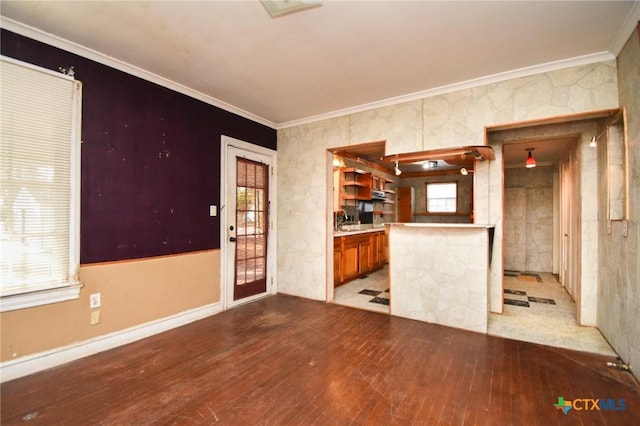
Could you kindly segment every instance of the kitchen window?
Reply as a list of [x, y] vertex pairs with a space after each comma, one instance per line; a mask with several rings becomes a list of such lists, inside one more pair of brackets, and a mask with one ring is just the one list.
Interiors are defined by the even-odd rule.
[[426, 183], [426, 191], [427, 213], [457, 213], [457, 182], [444, 182], [442, 183]]
[[2, 253], [0, 261], [0, 312], [8, 311], [78, 298], [81, 285], [77, 280], [79, 261], [80, 117], [81, 84], [70, 76], [37, 67], [8, 58], [2, 57], [0, 62], [2, 78], [0, 84], [2, 107], [0, 113], [0, 249]]

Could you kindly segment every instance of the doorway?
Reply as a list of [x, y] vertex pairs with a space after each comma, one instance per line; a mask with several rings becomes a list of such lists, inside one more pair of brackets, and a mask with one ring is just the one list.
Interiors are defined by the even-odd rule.
[[385, 222], [395, 222], [396, 213], [395, 204], [397, 178], [389, 165], [381, 161], [385, 151], [385, 141], [378, 141], [327, 150], [327, 229], [328, 233], [327, 250], [327, 302], [355, 308], [388, 314], [390, 301]]
[[272, 232], [274, 220], [272, 202], [275, 198], [273, 184], [275, 152], [243, 141], [223, 136], [223, 166], [221, 232], [223, 254], [222, 281], [223, 304], [225, 308], [248, 302], [275, 292], [274, 278], [275, 240]]
[[[489, 334], [519, 340], [609, 355], [616, 355], [595, 327], [582, 327], [580, 322], [581, 256], [581, 179], [579, 153], [582, 139], [576, 135], [519, 141], [511, 134], [511, 141], [505, 141], [501, 146], [503, 161], [503, 243], [502, 314], [490, 313]], [[531, 148], [537, 164], [532, 168], [524, 168], [528, 152]]]
[[[504, 197], [503, 220], [504, 250], [504, 291], [521, 291], [506, 286], [506, 281], [516, 279], [522, 281], [528, 280], [542, 282], [542, 276], [560, 284], [574, 301], [579, 300], [581, 254], [580, 249], [580, 175], [577, 148], [579, 141], [578, 137], [561, 137], [503, 144]], [[532, 152], [537, 161], [534, 167], [524, 167], [528, 152]], [[504, 294], [503, 303], [519, 306], [515, 296]], [[547, 298], [531, 295], [532, 300]], [[578, 319], [578, 305], [574, 305]], [[545, 287], [539, 286], [540, 292]]]

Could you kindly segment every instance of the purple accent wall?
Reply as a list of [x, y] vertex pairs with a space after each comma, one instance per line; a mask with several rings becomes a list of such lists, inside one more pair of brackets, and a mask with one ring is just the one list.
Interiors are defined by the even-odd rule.
[[[87, 59], [2, 29], [0, 50], [3, 55], [50, 69], [74, 67], [76, 78], [83, 82], [81, 196], [81, 264], [183, 253], [220, 247], [219, 217], [209, 217], [209, 204], [220, 205], [220, 172], [221, 134], [276, 150], [276, 130], [136, 77]], [[211, 70], [211, 78], [215, 78], [215, 70]]]

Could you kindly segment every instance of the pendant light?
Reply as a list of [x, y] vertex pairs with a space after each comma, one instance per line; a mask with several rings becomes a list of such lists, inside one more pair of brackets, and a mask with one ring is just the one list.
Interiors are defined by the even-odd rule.
[[533, 152], [534, 148], [528, 148], [526, 149], [528, 152], [528, 156], [525, 162], [525, 167], [528, 168], [532, 168], [536, 167], [536, 161], [532, 154], [532, 150]]

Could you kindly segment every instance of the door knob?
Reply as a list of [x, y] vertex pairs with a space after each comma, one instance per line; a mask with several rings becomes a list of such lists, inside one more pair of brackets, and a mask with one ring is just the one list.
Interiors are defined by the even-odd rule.
[[234, 237], [229, 237], [229, 241], [232, 242], [236, 242], [236, 238]]

